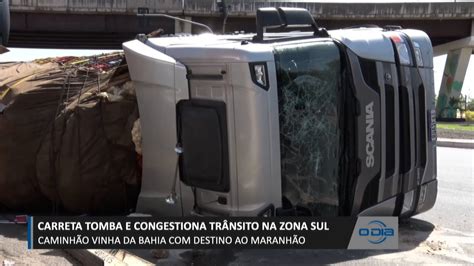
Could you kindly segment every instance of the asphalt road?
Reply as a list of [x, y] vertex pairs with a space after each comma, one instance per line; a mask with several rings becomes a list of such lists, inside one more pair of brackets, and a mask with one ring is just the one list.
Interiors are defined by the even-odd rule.
[[437, 147], [438, 176], [438, 197], [435, 205], [433, 209], [416, 217], [444, 227], [456, 230], [468, 232], [474, 232], [474, 149], [460, 149], [441, 147]]
[[[426, 213], [417, 216], [407, 222], [400, 225], [400, 251], [358, 251], [336, 250], [213, 250], [203, 251], [181, 250], [171, 250], [168, 258], [158, 260], [152, 256], [150, 250], [134, 250], [133, 252], [143, 258], [159, 264], [178, 265], [228, 265], [252, 265], [256, 263], [281, 265], [286, 264], [297, 264], [301, 265], [334, 263], [355, 264], [375, 264], [436, 263], [440, 264], [451, 263], [474, 264], [474, 230], [473, 226], [474, 216], [474, 149], [458, 149], [438, 147], [438, 198], [435, 207]], [[0, 224], [0, 264], [5, 260], [14, 261], [18, 264], [63, 265], [76, 264], [75, 260], [62, 251], [44, 250], [26, 251], [26, 227], [20, 225]]]

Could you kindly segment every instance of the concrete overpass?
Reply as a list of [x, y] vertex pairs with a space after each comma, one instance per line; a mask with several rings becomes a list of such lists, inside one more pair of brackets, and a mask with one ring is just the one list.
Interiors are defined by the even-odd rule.
[[[198, 33], [200, 29], [164, 18], [136, 18], [137, 9], [144, 8], [150, 13], [165, 13], [182, 17], [211, 26], [217, 32], [221, 32], [223, 19], [215, 0], [10, 0], [11, 12], [11, 24], [10, 47], [21, 47], [68, 48], [121, 48], [121, 42], [132, 39], [138, 33], [147, 33], [162, 27], [167, 35], [181, 32]], [[255, 13], [258, 7], [273, 6], [303, 7], [311, 11], [320, 26], [332, 29], [364, 24], [389, 25], [399, 25], [405, 28], [421, 29], [429, 34], [437, 54], [448, 54], [447, 61], [438, 98], [437, 113], [439, 117], [453, 117], [456, 113], [451, 103], [451, 99], [459, 97], [469, 61], [474, 45], [474, 1], [467, 2], [431, 3], [311, 3], [307, 1], [283, 1], [226, 0], [229, 12], [226, 28], [227, 32], [240, 31], [255, 32]]]
[[[222, 27], [222, 19], [216, 4], [216, 0], [10, 0], [11, 12], [11, 46], [20, 47], [58, 47], [81, 48], [119, 48], [122, 41], [133, 38], [137, 33], [149, 32], [162, 27], [166, 33], [173, 33], [183, 27], [171, 20], [160, 18], [141, 20], [135, 16], [139, 7], [148, 8], [150, 13], [165, 13], [187, 17], [209, 25], [218, 32]], [[226, 31], [243, 30], [247, 32], [255, 32], [255, 22], [254, 18], [256, 9], [265, 6], [290, 6], [303, 7], [310, 10], [321, 26], [332, 29], [362, 24], [393, 25], [400, 25], [405, 28], [417, 28], [427, 32], [435, 45], [457, 40], [470, 36], [474, 14], [474, 2], [452, 3], [374, 3], [355, 4], [343, 3], [307, 3], [307, 1], [297, 1], [289, 3], [284, 1], [227, 0], [229, 8], [229, 15]], [[193, 28], [193, 32], [200, 30]]]

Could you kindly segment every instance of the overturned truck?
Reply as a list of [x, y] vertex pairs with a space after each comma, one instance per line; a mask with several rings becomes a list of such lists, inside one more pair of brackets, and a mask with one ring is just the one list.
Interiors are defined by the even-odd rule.
[[[257, 10], [257, 34], [221, 35], [206, 34], [186, 37], [150, 38], [143, 36], [123, 44], [131, 77], [136, 87], [143, 137], [143, 171], [142, 184], [136, 211], [161, 215], [220, 215], [243, 216], [302, 215], [391, 215], [408, 217], [427, 210], [434, 205], [437, 193], [436, 166], [436, 144], [432, 49], [428, 36], [423, 31], [402, 29], [398, 27], [359, 27], [330, 31], [318, 27], [307, 10], [294, 8], [266, 8]], [[310, 31], [287, 32], [293, 26], [301, 27], [308, 26]], [[264, 33], [272, 27], [273, 33]]]

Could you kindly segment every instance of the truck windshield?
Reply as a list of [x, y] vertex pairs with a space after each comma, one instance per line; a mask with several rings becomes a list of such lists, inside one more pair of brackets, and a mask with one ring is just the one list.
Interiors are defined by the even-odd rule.
[[340, 142], [342, 131], [339, 126], [340, 108], [341, 81], [342, 75], [341, 68], [340, 53], [336, 44], [330, 41], [279, 45], [274, 48], [277, 74], [279, 105], [280, 141], [281, 157], [282, 189], [283, 196], [290, 201], [292, 206], [303, 211], [300, 215], [315, 215], [334, 216], [338, 215], [339, 201], [338, 197], [339, 183], [339, 160], [341, 151]]

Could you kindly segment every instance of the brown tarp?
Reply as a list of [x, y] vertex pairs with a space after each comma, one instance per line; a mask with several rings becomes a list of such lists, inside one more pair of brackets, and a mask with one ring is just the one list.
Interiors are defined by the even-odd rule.
[[138, 108], [133, 91], [120, 89], [129, 81], [128, 72], [125, 64], [120, 64], [123, 58], [123, 54], [113, 54], [99, 57], [83, 58], [68, 58], [48, 59], [34, 63], [0, 64], [0, 206], [9, 211], [34, 213], [39, 212], [109, 214], [125, 213], [134, 207], [135, 202], [140, 183], [137, 165], [137, 157], [131, 135], [133, 124], [138, 117]]

